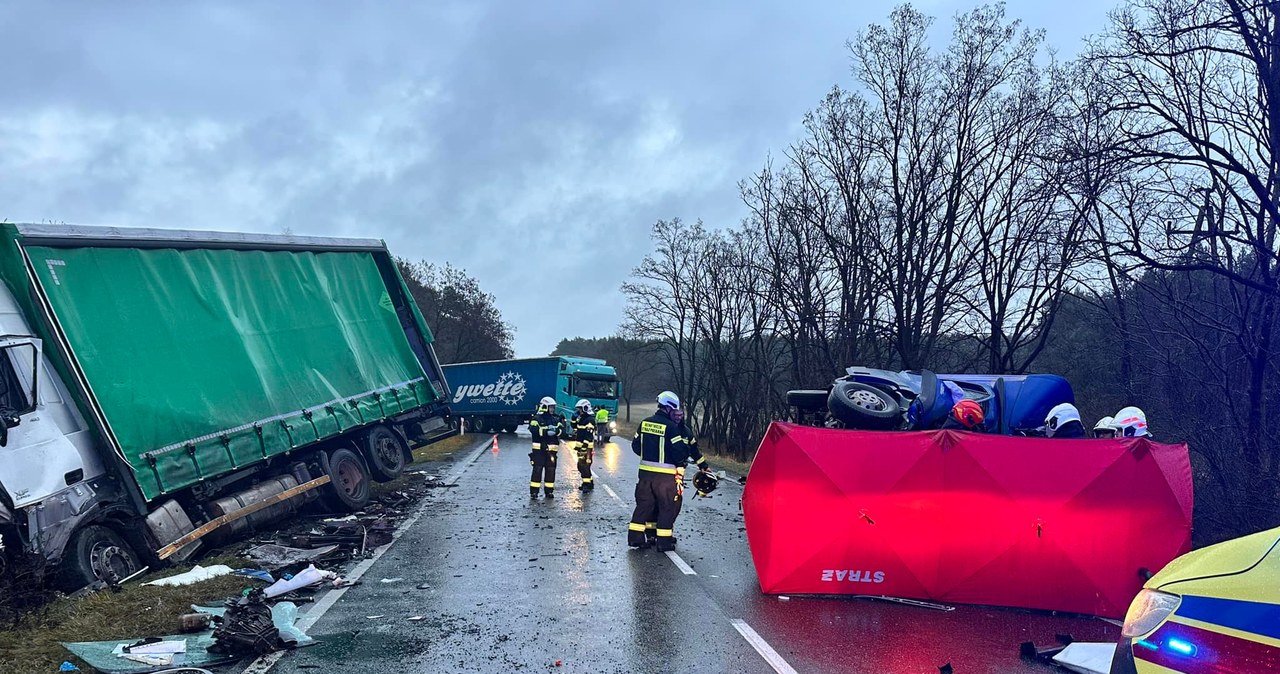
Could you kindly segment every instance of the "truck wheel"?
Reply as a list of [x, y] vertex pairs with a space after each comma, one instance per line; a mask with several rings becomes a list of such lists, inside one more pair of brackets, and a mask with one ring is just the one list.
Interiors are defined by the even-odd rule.
[[507, 434], [513, 434], [516, 432], [517, 426], [513, 424], [508, 425], [503, 427], [503, 432]]
[[888, 393], [875, 387], [858, 382], [848, 381], [837, 381], [829, 394], [827, 403], [831, 414], [851, 428], [874, 430], [890, 430], [898, 426], [901, 419], [901, 408], [895, 399]]
[[397, 434], [385, 426], [379, 425], [374, 427], [364, 436], [364, 454], [369, 472], [373, 479], [382, 482], [388, 482], [400, 477], [407, 463], [406, 450]]
[[117, 583], [135, 573], [142, 567], [136, 552], [121, 536], [107, 526], [91, 525], [82, 529], [74, 535], [65, 551], [57, 583], [66, 591], [72, 592], [100, 580], [109, 584]]
[[324, 467], [331, 481], [327, 489], [323, 490], [322, 498], [327, 506], [336, 511], [358, 512], [367, 505], [371, 495], [371, 488], [369, 475], [364, 462], [355, 452], [345, 448], [327, 450], [324, 463]]

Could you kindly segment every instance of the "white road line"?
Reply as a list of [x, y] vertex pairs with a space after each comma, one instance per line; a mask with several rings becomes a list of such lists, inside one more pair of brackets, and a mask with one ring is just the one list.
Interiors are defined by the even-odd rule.
[[673, 550], [669, 550], [664, 553], [685, 575], [697, 575], [690, 565], [684, 560]]
[[620, 503], [625, 503], [614, 490], [606, 484], [601, 483], [602, 488], [614, 499]]
[[[357, 564], [344, 578], [354, 583], [362, 577], [376, 561], [390, 549], [406, 530], [418, 521], [430, 505], [430, 501], [424, 501], [415, 513], [403, 521], [394, 532], [392, 542], [374, 551], [373, 555]], [[299, 617], [295, 625], [304, 632], [312, 626], [350, 589], [351, 585], [331, 590]], [[491, 440], [484, 440], [465, 459], [457, 464], [446, 476], [443, 482], [451, 485], [456, 484], [465, 470], [479, 458], [491, 445]], [[249, 664], [242, 674], [266, 674], [288, 651], [277, 651], [260, 657]]]
[[738, 619], [732, 619], [731, 624], [774, 670], [780, 674], [799, 674], [796, 670], [792, 667], [752, 628], [745, 621]]

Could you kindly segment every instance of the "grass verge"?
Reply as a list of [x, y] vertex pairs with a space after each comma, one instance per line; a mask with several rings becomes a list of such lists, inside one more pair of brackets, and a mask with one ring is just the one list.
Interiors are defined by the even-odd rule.
[[[186, 587], [162, 587], [142, 586], [143, 582], [173, 575], [188, 570], [192, 566], [180, 566], [149, 574], [124, 586], [118, 592], [104, 591], [82, 598], [60, 598], [23, 616], [18, 623], [0, 632], [0, 662], [5, 672], [12, 674], [46, 674], [57, 671], [61, 662], [70, 661], [89, 672], [86, 666], [61, 647], [60, 642], [137, 639], [177, 633], [179, 615], [190, 613], [192, 604], [219, 605], [226, 597], [236, 596], [246, 587], [264, 585], [257, 581], [235, 576], [224, 576]], [[244, 560], [229, 556], [201, 559], [200, 566], [223, 564], [236, 568], [244, 567]]]

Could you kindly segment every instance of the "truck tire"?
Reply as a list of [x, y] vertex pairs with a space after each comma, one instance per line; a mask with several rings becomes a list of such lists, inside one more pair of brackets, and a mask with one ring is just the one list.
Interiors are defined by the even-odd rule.
[[67, 592], [72, 592], [100, 580], [109, 584], [117, 583], [135, 573], [142, 568], [138, 555], [122, 537], [110, 528], [100, 525], [90, 525], [75, 533], [65, 550], [58, 576], [58, 585]]
[[368, 504], [371, 496], [371, 489], [369, 473], [363, 460], [352, 450], [341, 447], [327, 450], [322, 457], [322, 467], [332, 482], [322, 492], [321, 497], [325, 505], [334, 511], [358, 512]]
[[896, 399], [887, 392], [873, 386], [854, 381], [837, 381], [829, 394], [827, 402], [830, 414], [850, 428], [876, 430], [889, 430], [897, 427], [901, 419], [901, 409]]
[[508, 424], [502, 428], [504, 433], [509, 434], [514, 434], [518, 426], [514, 424]]
[[380, 482], [389, 482], [396, 479], [402, 474], [407, 463], [407, 451], [399, 436], [387, 426], [376, 425], [365, 434], [363, 453], [368, 470], [373, 479]]

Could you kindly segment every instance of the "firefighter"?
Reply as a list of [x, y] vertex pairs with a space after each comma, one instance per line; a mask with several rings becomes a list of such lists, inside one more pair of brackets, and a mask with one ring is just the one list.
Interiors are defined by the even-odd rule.
[[1052, 408], [1046, 417], [1044, 429], [1046, 437], [1060, 439], [1075, 439], [1087, 437], [1077, 408], [1070, 403], [1062, 403]]
[[611, 441], [611, 437], [609, 425], [609, 413], [608, 409], [602, 407], [596, 411], [595, 415], [596, 431], [596, 436], [598, 441], [602, 441], [606, 443]]
[[577, 458], [577, 466], [581, 479], [580, 490], [585, 491], [592, 491], [594, 487], [591, 465], [593, 460], [595, 436], [595, 419], [589, 400], [581, 399], [575, 405], [576, 413], [572, 420], [575, 444], [574, 448]]
[[642, 458], [635, 492], [636, 506], [628, 528], [628, 545], [635, 548], [644, 548], [655, 542], [659, 551], [672, 551], [677, 543], [672, 531], [682, 503], [684, 467], [690, 458], [694, 458], [701, 471], [709, 471], [706, 461], [691, 441], [688, 429], [682, 422], [679, 399], [673, 392], [665, 391], [658, 396], [658, 411], [642, 422], [632, 442], [632, 450]]
[[536, 498], [540, 488], [548, 499], [554, 498], [554, 484], [556, 468], [556, 460], [560, 438], [563, 432], [563, 419], [556, 411], [556, 401], [550, 397], [543, 397], [540, 401], [536, 412], [528, 424], [532, 438], [532, 450], [529, 456], [532, 467], [532, 474], [530, 484], [530, 498]]

